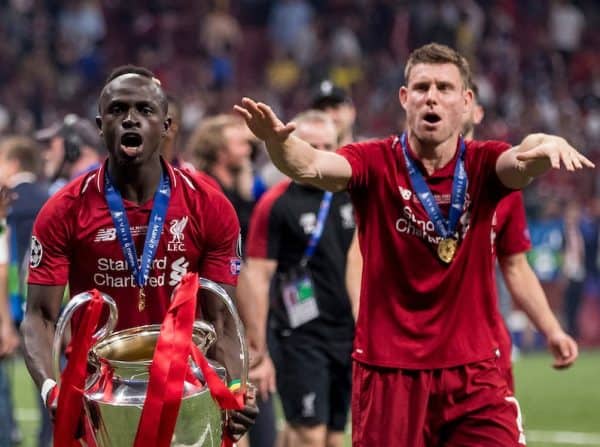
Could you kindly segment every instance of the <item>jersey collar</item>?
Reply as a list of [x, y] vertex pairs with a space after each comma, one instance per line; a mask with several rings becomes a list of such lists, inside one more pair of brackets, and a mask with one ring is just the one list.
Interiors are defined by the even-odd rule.
[[[94, 186], [98, 193], [104, 196], [105, 192], [104, 176], [107, 168], [108, 162], [108, 158], [93, 175], [84, 182], [83, 190], [90, 186], [89, 183], [93, 182]], [[165, 168], [169, 178], [172, 190], [174, 190], [177, 186], [177, 179], [173, 167], [161, 156], [161, 163], [164, 169]], [[105, 199], [101, 207], [102, 208], [108, 208]], [[146, 205], [140, 205], [140, 207], [144, 207]], [[126, 205], [129, 202], [125, 201]]]

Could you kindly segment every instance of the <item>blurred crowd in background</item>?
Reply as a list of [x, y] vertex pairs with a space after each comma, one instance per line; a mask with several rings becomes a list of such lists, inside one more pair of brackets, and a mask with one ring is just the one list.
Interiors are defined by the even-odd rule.
[[[404, 65], [411, 50], [432, 40], [456, 48], [470, 60], [486, 117], [476, 129], [476, 139], [498, 139], [516, 143], [533, 131], [561, 135], [600, 166], [600, 3], [596, 0], [241, 0], [0, 0], [0, 184], [36, 184], [36, 194], [25, 192], [13, 204], [7, 222], [15, 228], [31, 228], [32, 207], [38, 207], [69, 179], [99, 164], [106, 154], [93, 123], [99, 94], [109, 71], [122, 64], [144, 65], [155, 73], [170, 96], [170, 110], [178, 128], [170, 134], [162, 150], [176, 163], [191, 163], [213, 177], [237, 209], [244, 231], [256, 199], [277, 178], [259, 145], [240, 129], [241, 121], [228, 115], [244, 95], [269, 103], [286, 120], [309, 108], [323, 91], [324, 79], [336, 87], [333, 101], [349, 103], [357, 110], [353, 133], [360, 139], [385, 136], [403, 130], [405, 117], [394, 92], [404, 83]], [[584, 346], [600, 346], [600, 176], [597, 168], [577, 175], [553, 171], [526, 189], [525, 197], [533, 249], [527, 256], [547, 293], [551, 305], [569, 332]], [[25, 279], [17, 277], [29, 245], [29, 232], [11, 243], [9, 287], [14, 321], [20, 322]], [[515, 346], [523, 350], [544, 346], [520, 311], [503, 306]], [[46, 416], [40, 430], [38, 446], [49, 446], [50, 426]], [[11, 147], [20, 155], [20, 166], [11, 164]], [[39, 147], [29, 142], [13, 136], [36, 137]], [[221, 150], [229, 153], [226, 161], [214, 155]], [[27, 226], [17, 219], [22, 206]], [[6, 393], [7, 383], [0, 383], [0, 394]], [[510, 303], [510, 298], [502, 293], [501, 303]], [[21, 439], [16, 424], [13, 439]], [[12, 410], [0, 408], [3, 418]]]
[[[0, 10], [0, 136], [12, 134], [33, 135], [35, 131], [61, 121], [69, 112], [94, 119], [99, 91], [108, 72], [116, 66], [127, 63], [145, 66], [154, 71], [169, 94], [179, 102], [181, 110], [180, 148], [203, 118], [230, 111], [243, 95], [266, 101], [287, 120], [309, 106], [316, 85], [326, 78], [347, 91], [357, 110], [355, 134], [362, 138], [387, 135], [402, 130], [404, 116], [393, 92], [402, 84], [404, 63], [410, 50], [431, 40], [458, 48], [471, 62], [486, 117], [475, 133], [478, 139], [502, 139], [515, 143], [532, 131], [554, 133], [565, 137], [597, 164], [600, 160], [600, 5], [595, 0], [423, 0], [416, 2], [397, 0], [219, 0], [190, 2], [182, 0], [101, 0], [2, 0]], [[561, 268], [566, 243], [563, 239], [565, 203], [574, 211], [584, 249], [575, 252], [585, 267], [585, 280], [592, 279], [587, 291], [597, 296], [600, 259], [597, 224], [600, 220], [600, 177], [595, 169], [577, 176], [551, 172], [526, 191], [526, 203], [535, 247], [530, 258], [538, 274], [550, 284], [565, 275]], [[594, 330], [589, 339], [600, 339]]]

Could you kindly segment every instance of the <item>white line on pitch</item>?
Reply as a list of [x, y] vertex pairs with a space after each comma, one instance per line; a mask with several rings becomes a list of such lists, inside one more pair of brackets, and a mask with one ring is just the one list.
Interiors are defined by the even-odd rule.
[[537, 430], [525, 430], [527, 441], [543, 442], [557, 444], [585, 445], [590, 446], [600, 446], [600, 433], [589, 433], [581, 432], [559, 431]]

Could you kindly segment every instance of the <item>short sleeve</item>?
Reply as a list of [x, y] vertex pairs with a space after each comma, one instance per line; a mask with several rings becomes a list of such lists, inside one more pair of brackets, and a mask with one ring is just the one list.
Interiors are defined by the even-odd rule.
[[521, 191], [516, 191], [511, 193], [500, 201], [497, 211], [498, 227], [498, 233], [496, 239], [496, 249], [498, 256], [508, 256], [525, 252], [531, 248], [531, 243], [527, 225], [523, 197]]
[[348, 187], [350, 189], [357, 189], [364, 186], [368, 183], [369, 174], [368, 157], [365, 157], [369, 146], [372, 146], [372, 143], [368, 142], [362, 143], [351, 143], [337, 150], [337, 153], [347, 159], [351, 166], [352, 174]]
[[69, 228], [70, 217], [73, 207], [65, 201], [60, 200], [62, 196], [58, 195], [50, 199], [41, 209], [35, 221], [32, 233], [30, 249], [28, 283], [40, 285], [64, 285], [68, 283], [69, 267], [69, 242], [71, 232]]
[[234, 286], [236, 285], [241, 265], [241, 241], [239, 221], [232, 205], [222, 194], [214, 194], [210, 204], [210, 209], [205, 207], [204, 220], [206, 250], [200, 262], [199, 275], [213, 281]]
[[477, 172], [477, 178], [472, 180], [479, 183], [482, 188], [485, 187], [486, 191], [493, 201], [497, 202], [502, 198], [514, 190], [506, 187], [500, 180], [497, 174], [496, 169], [497, 160], [500, 155], [511, 147], [508, 143], [497, 141], [472, 141], [468, 143], [468, 150], [471, 155], [471, 160], [475, 160], [477, 167], [470, 172]]
[[276, 211], [276, 203], [289, 184], [287, 181], [275, 186], [261, 197], [253, 211], [250, 222], [249, 228], [248, 239], [246, 243], [246, 252], [248, 257], [278, 260], [281, 244], [281, 240], [282, 232], [280, 231], [281, 223], [280, 217]]

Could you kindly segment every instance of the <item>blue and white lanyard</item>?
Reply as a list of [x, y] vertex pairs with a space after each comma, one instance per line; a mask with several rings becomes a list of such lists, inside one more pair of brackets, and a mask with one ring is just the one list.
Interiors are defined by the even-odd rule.
[[412, 186], [424, 208], [428, 216], [433, 223], [437, 233], [444, 238], [450, 238], [454, 236], [458, 222], [463, 211], [468, 181], [464, 163], [465, 144], [464, 140], [461, 136], [459, 142], [460, 147], [452, 184], [451, 205], [448, 219], [444, 219], [437, 203], [422, 174], [411, 158], [406, 145], [406, 133], [403, 133], [400, 139], [402, 149], [409, 175]]
[[163, 171], [158, 189], [155, 193], [141, 260], [139, 266], [135, 245], [121, 195], [113, 185], [107, 172], [105, 172], [105, 196], [122, 250], [127, 263], [133, 274], [137, 286], [143, 289], [148, 279], [152, 263], [156, 253], [165, 219], [169, 203], [171, 191], [168, 175]]
[[326, 191], [323, 196], [320, 205], [316, 224], [302, 258], [300, 262], [301, 266], [306, 267], [309, 260], [314, 254], [323, 232], [324, 226], [330, 207], [333, 195], [333, 192]]

